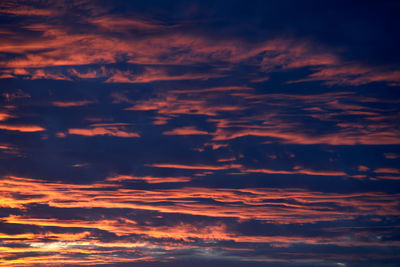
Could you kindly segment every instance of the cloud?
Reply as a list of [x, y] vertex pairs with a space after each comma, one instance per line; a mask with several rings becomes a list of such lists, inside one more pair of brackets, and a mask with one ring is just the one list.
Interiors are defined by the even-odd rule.
[[[235, 189], [189, 188], [149, 190], [126, 189], [115, 183], [101, 183], [85, 185], [78, 185], [62, 183], [54, 183], [33, 179], [14, 177], [10, 176], [1, 182], [1, 190], [9, 194], [3, 197], [3, 207], [13, 207], [22, 208], [30, 203], [40, 203], [59, 208], [76, 207], [87, 207], [122, 208], [156, 210], [160, 212], [194, 214], [206, 216], [229, 217], [234, 217], [246, 219], [257, 218], [261, 220], [272, 221], [279, 223], [289, 223], [290, 219], [297, 221], [307, 220], [315, 221], [344, 216], [345, 217], [365, 214], [369, 212], [385, 215], [396, 214], [396, 204], [392, 195], [374, 192], [341, 194], [333, 193], [311, 192], [300, 189], [279, 189], [257, 188]], [[332, 201], [343, 206], [353, 207], [347, 211], [337, 206], [337, 210], [329, 208], [323, 209], [317, 205], [329, 205]], [[202, 203], [201, 199], [209, 199], [213, 199], [217, 202], [213, 204]], [[40, 194], [32, 196], [32, 189], [37, 190]], [[285, 200], [296, 199], [296, 205]], [[380, 201], [387, 203], [384, 209], [380, 205]], [[30, 198], [17, 198], [18, 195], [30, 196]], [[159, 203], [168, 200], [173, 203]], [[117, 188], [111, 191], [106, 188]], [[315, 209], [320, 211], [315, 215]], [[116, 182], [121, 179], [112, 179]], [[310, 216], [303, 217], [306, 213]], [[193, 198], [199, 200], [193, 202]], [[213, 211], [208, 209], [214, 207]]]
[[374, 172], [377, 173], [383, 173], [396, 174], [400, 174], [400, 170], [393, 168], [377, 168], [379, 169], [375, 169]]
[[12, 90], [8, 92], [4, 92], [2, 95], [4, 96], [7, 101], [8, 102], [15, 101], [17, 99], [31, 98], [31, 95], [26, 92], [25, 92], [20, 89], [16, 89], [18, 90]]
[[343, 172], [339, 171], [318, 171], [305, 169], [299, 168], [295, 168], [295, 170], [291, 171], [282, 170], [262, 169], [242, 169], [241, 172], [246, 173], [255, 173], [276, 174], [287, 174], [291, 175], [296, 174], [310, 175], [325, 176], [346, 176], [347, 174]]
[[219, 166], [205, 165], [194, 165], [174, 164], [170, 164], [166, 163], [164, 164], [158, 163], [154, 163], [156, 164], [148, 164], [148, 166], [159, 168], [170, 168], [179, 169], [198, 170], [225, 170], [230, 169], [239, 168], [242, 166], [238, 164], [223, 165]]
[[215, 105], [210, 103], [213, 99], [204, 98], [203, 99], [188, 97], [181, 98], [173, 94], [167, 94], [155, 98], [142, 101], [139, 101], [131, 107], [126, 108], [125, 110], [140, 111], [156, 111], [158, 114], [166, 116], [172, 116], [178, 114], [196, 115], [200, 115], [215, 116], [220, 113], [240, 111], [246, 108], [239, 105], [233, 105], [225, 104]]
[[394, 153], [384, 153], [385, 158], [390, 159], [395, 159], [400, 157], [400, 156]]
[[81, 101], [53, 101], [52, 105], [59, 107], [72, 107], [85, 106], [91, 104], [96, 103], [96, 101], [83, 100]]
[[[290, 247], [297, 244], [345, 246], [377, 246], [398, 245], [397, 241], [370, 241], [371, 233], [356, 229], [352, 239], [344, 238], [350, 230], [330, 228], [334, 235], [323, 236], [302, 234], [261, 233], [257, 234], [243, 233], [233, 228], [224, 218], [236, 223], [248, 223], [259, 220], [274, 228], [273, 223], [280, 225], [288, 225], [299, 224], [303, 227], [311, 222], [316, 228], [319, 222], [350, 221], [359, 216], [372, 216], [385, 217], [398, 215], [397, 195], [374, 192], [352, 193], [330, 193], [291, 188], [218, 188], [188, 187], [169, 189], [130, 189], [122, 186], [121, 182], [139, 179], [153, 184], [171, 179], [182, 179], [186, 177], [140, 177], [125, 175], [110, 176], [106, 181], [89, 184], [74, 184], [11, 176], [5, 177], [0, 181], [1, 207], [14, 209], [12, 213], [2, 218], [1, 223], [26, 228], [23, 233], [5, 233], [0, 235], [7, 242], [2, 244], [2, 250], [6, 255], [32, 263], [46, 258], [46, 262], [53, 262], [47, 259], [48, 255], [38, 254], [27, 260], [20, 252], [56, 252], [59, 257], [54, 262], [63, 260], [74, 264], [83, 263], [91, 264], [141, 260], [160, 260], [188, 249], [232, 251], [234, 253], [249, 251], [248, 243], [265, 244], [282, 247]], [[41, 231], [30, 232], [27, 227], [40, 227]], [[40, 212], [35, 211], [35, 206], [48, 207]], [[175, 220], [162, 222], [158, 221], [171, 216]], [[150, 212], [151, 217], [143, 217], [142, 212]], [[244, 254], [238, 258], [248, 258], [249, 254]], [[189, 220], [188, 216], [196, 216], [194, 220]], [[15, 210], [25, 211], [21, 213], [15, 214]], [[100, 212], [99, 216], [92, 212]], [[216, 218], [212, 220], [204, 218]]]
[[[115, 184], [119, 179], [113, 179], [112, 183], [101, 183], [86, 185], [78, 185], [15, 177], [9, 177], [1, 181], [1, 190], [8, 193], [2, 198], [2, 206], [23, 209], [27, 207], [32, 203], [43, 204], [58, 208], [105, 208], [109, 209], [122, 208], [155, 211], [163, 213], [177, 213], [215, 217], [229, 217], [247, 220], [256, 219], [281, 224], [313, 222], [337, 219], [350, 219], [355, 216], [375, 214], [382, 216], [397, 215], [398, 209], [394, 195], [375, 192], [341, 194], [335, 193], [312, 192], [301, 189], [286, 189], [254, 188], [238, 189], [186, 188], [172, 189], [142, 190], [122, 188], [119, 184]], [[104, 230], [111, 230], [121, 234], [128, 234], [129, 230], [115, 226], [104, 224]], [[55, 225], [52, 219], [39, 219], [40, 225]], [[95, 221], [81, 222], [85, 225], [76, 227], [87, 227], [98, 223]], [[213, 203], [203, 202], [212, 198]], [[60, 226], [69, 227], [66, 221], [65, 224]], [[29, 220], [34, 224], [36, 219]], [[35, 191], [41, 194], [31, 194]], [[30, 196], [22, 198], [17, 196]], [[113, 187], [116, 190], [108, 190]], [[381, 203], [386, 203], [383, 207]], [[332, 206], [333, 201], [336, 205]]]
[[395, 180], [400, 180], [400, 176], [390, 175], [379, 175], [376, 177], [380, 179]]
[[104, 75], [105, 69], [103, 68], [101, 68], [99, 72], [95, 70], [90, 71], [90, 70], [85, 73], [78, 72], [76, 69], [72, 68], [70, 71], [73, 76], [82, 79], [92, 79], [100, 77]]
[[28, 17], [37, 16], [42, 16], [46, 17], [51, 16], [55, 16], [61, 14], [55, 9], [53, 9], [41, 7], [39, 8], [24, 4], [13, 2], [15, 1], [3, 1], [5, 2], [1, 5], [0, 12], [1, 13], [9, 15], [22, 16], [30, 16]]
[[13, 116], [7, 113], [2, 113], [1, 111], [0, 116], [0, 121], [4, 121], [7, 120], [7, 119], [12, 117]]
[[19, 156], [23, 156], [20, 151], [19, 148], [12, 144], [8, 143], [0, 143], [0, 150], [3, 154], [4, 153], [11, 155]]
[[328, 85], [333, 85], [337, 84], [346, 86], [347, 85], [357, 86], [375, 82], [386, 82], [393, 85], [399, 84], [400, 80], [400, 71], [396, 70], [381, 70], [370, 67], [364, 66], [360, 66], [356, 64], [351, 64], [349, 65], [339, 65], [331, 67], [325, 68], [321, 68], [317, 71], [309, 75], [309, 77], [295, 81], [290, 81], [294, 83], [297, 82], [324, 81]]
[[93, 136], [104, 135], [117, 137], [128, 138], [136, 138], [140, 137], [140, 133], [134, 132], [129, 129], [130, 127], [130, 123], [96, 123], [98, 124], [94, 124], [90, 125], [90, 128], [72, 128], [68, 129], [68, 134], [76, 135], [89, 136]]
[[163, 177], [143, 176], [139, 177], [135, 176], [123, 175], [119, 175], [115, 176], [109, 177], [106, 180], [111, 182], [116, 181], [120, 182], [123, 181], [143, 181], [150, 184], [165, 183], [178, 183], [187, 182], [191, 181], [191, 178], [187, 177]]
[[362, 165], [361, 165], [359, 166], [358, 167], [358, 171], [363, 172], [369, 171], [371, 169], [366, 166]]
[[24, 132], [36, 132], [45, 131], [46, 129], [40, 126], [34, 125], [8, 125], [2, 124], [0, 127], [1, 130], [15, 131]]
[[192, 126], [184, 126], [186, 127], [176, 128], [172, 130], [163, 132], [164, 135], [206, 135], [210, 134], [208, 132], [199, 130]]
[[226, 92], [233, 91], [241, 91], [252, 90], [252, 88], [247, 86], [223, 86], [219, 87], [215, 87], [199, 89], [195, 89], [179, 90], [171, 90], [170, 93], [177, 94], [181, 94], [194, 93], [192, 94], [201, 93], [206, 93], [211, 92], [209, 93], [216, 92], [223, 92], [228, 91]]
[[[13, 53], [17, 55], [10, 60], [0, 60], [0, 65], [3, 69], [2, 78], [18, 77], [14, 72], [18, 69], [26, 69], [29, 79], [53, 79], [70, 80], [77, 77], [81, 79], [104, 78], [107, 83], [146, 83], [158, 81], [203, 80], [214, 78], [225, 77], [227, 73], [216, 73], [216, 67], [205, 73], [189, 73], [173, 75], [154, 66], [183, 66], [205, 64], [212, 66], [222, 63], [230, 69], [240, 66], [258, 66], [259, 71], [269, 73], [304, 68], [310, 68], [312, 72], [308, 77], [290, 81], [297, 82], [322, 81], [329, 85], [350, 85], [354, 86], [377, 82], [382, 82], [391, 85], [400, 83], [399, 70], [365, 65], [358, 62], [347, 61], [317, 44], [308, 41], [279, 37], [254, 43], [236, 39], [216, 40], [204, 34], [201, 35], [180, 30], [180, 25], [169, 26], [152, 19], [143, 19], [102, 14], [104, 15], [91, 17], [75, 16], [83, 26], [81, 31], [70, 31], [69, 26], [62, 23], [51, 24], [44, 22], [17, 25], [18, 31], [8, 31], [1, 34], [3, 41], [0, 50], [5, 53]], [[93, 70], [83, 73], [78, 72], [74, 67], [95, 64], [112, 64], [121, 62], [144, 65], [146, 71], [140, 74], [118, 69], [110, 69], [106, 72]], [[41, 9], [28, 8], [24, 9], [14, 9], [13, 13], [44, 11], [43, 15], [52, 15], [57, 9]], [[59, 66], [72, 66], [66, 73], [59, 73], [45, 69]], [[29, 36], [18, 35], [21, 30], [31, 32]], [[252, 79], [259, 80], [259, 76]]]
[[[155, 125], [166, 125], [171, 118], [175, 118], [180, 115], [201, 115], [210, 116], [207, 120], [210, 124], [214, 124], [217, 129], [213, 132], [208, 132], [213, 141], [224, 142], [243, 137], [252, 136], [265, 138], [269, 141], [293, 144], [311, 145], [316, 144], [343, 145], [365, 145], [400, 144], [399, 134], [393, 124], [397, 113], [395, 101], [372, 98], [362, 97], [350, 92], [337, 92], [307, 95], [299, 94], [255, 94], [250, 91], [224, 90], [194, 90], [193, 95], [187, 90], [182, 91], [176, 90], [161, 92], [155, 96], [145, 100], [132, 101], [125, 97], [122, 101], [133, 105], [124, 110], [137, 111], [149, 111], [156, 112], [154, 119]], [[318, 132], [307, 128], [307, 122], [311, 119], [320, 121], [321, 128], [326, 127], [324, 131]], [[215, 105], [220, 98], [227, 97], [236, 105], [223, 104]], [[378, 109], [370, 106], [375, 104], [386, 103], [387, 107]], [[288, 110], [293, 108], [304, 111], [288, 114]], [[252, 112], [252, 116], [244, 116], [245, 112]], [[358, 121], [353, 122], [356, 116]]]
[[235, 139], [240, 137], [249, 136], [268, 137], [275, 138], [282, 141], [283, 143], [308, 145], [317, 144], [342, 145], [360, 145], [400, 144], [400, 139], [397, 131], [385, 131], [374, 133], [370, 133], [367, 135], [359, 135], [355, 132], [350, 130], [341, 131], [333, 134], [328, 134], [318, 137], [308, 135], [300, 133], [296, 133], [288, 129], [273, 129], [269, 127], [265, 127], [264, 129], [242, 130], [232, 132], [228, 130], [220, 130], [216, 132], [213, 140], [218, 141]]
[[211, 78], [222, 77], [225, 75], [219, 74], [191, 74], [173, 75], [169, 75], [164, 71], [160, 69], [153, 68], [147, 67], [144, 73], [136, 74], [126, 71], [115, 70], [111, 75], [105, 82], [112, 83], [146, 83], [158, 81], [175, 81], [196, 80], [207, 80]]
[[[0, 34], [0, 75], [2, 79], [0, 116], [2, 136], [0, 141], [0, 265], [30, 266], [39, 264], [102, 265], [171, 265], [283, 265], [371, 265], [378, 260], [396, 264], [398, 242], [399, 193], [395, 190], [400, 177], [397, 146], [400, 142], [398, 122], [400, 102], [395, 89], [400, 83], [400, 73], [394, 59], [376, 64], [373, 55], [357, 61], [358, 53], [324, 31], [323, 38], [329, 37], [329, 44], [323, 47], [320, 36], [307, 22], [296, 25], [302, 31], [270, 30], [269, 25], [280, 24], [272, 17], [258, 18], [264, 4], [256, 4], [257, 14], [240, 5], [239, 13], [214, 11], [218, 5], [180, 4], [155, 6], [139, 3], [94, 2], [85, 0], [69, 1], [25, 1], [20, 3], [6, 0], [0, 3], [0, 12], [4, 22]], [[357, 35], [357, 46], [368, 44]], [[367, 26], [370, 39], [376, 28]], [[340, 33], [354, 37], [353, 29]]]
[[68, 129], [68, 133], [74, 135], [90, 136], [105, 135], [118, 137], [129, 138], [135, 137], [139, 137], [141, 136], [137, 133], [133, 132], [129, 132], [122, 130], [118, 127], [92, 127], [94, 128], [84, 129], [74, 128]]

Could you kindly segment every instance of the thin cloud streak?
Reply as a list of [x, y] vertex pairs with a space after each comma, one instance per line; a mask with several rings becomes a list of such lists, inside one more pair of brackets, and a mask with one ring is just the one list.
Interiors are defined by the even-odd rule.
[[13, 131], [24, 132], [38, 132], [45, 131], [46, 129], [40, 126], [34, 125], [8, 125], [2, 124], [0, 127], [1, 130]]

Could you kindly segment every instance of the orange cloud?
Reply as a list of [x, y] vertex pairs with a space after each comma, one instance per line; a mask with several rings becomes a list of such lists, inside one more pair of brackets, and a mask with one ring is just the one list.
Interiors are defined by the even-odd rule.
[[130, 107], [124, 110], [141, 111], [146, 111], [155, 110], [158, 114], [163, 115], [168, 115], [173, 116], [177, 114], [195, 114], [199, 115], [216, 116], [221, 113], [226, 112], [234, 112], [241, 111], [247, 108], [241, 106], [235, 105], [210, 105], [207, 98], [202, 99], [196, 98], [183, 99], [179, 98], [176, 95], [171, 94], [157, 98], [141, 101]]
[[123, 32], [127, 30], [137, 29], [141, 30], [145, 30], [147, 32], [153, 30], [158, 30], [167, 28], [167, 26], [162, 25], [155, 21], [151, 21], [139, 20], [132, 18], [123, 18], [119, 16], [103, 16], [97, 18], [89, 19], [89, 22], [98, 26], [108, 31], [117, 32]]
[[199, 89], [179, 90], [171, 90], [170, 93], [178, 94], [197, 93], [205, 93], [220, 92], [233, 91], [252, 90], [253, 88], [246, 86], [225, 86], [221, 87], [215, 87]]
[[78, 72], [76, 69], [73, 68], [70, 70], [72, 74], [76, 77], [80, 78], [81, 79], [89, 79], [98, 78], [100, 76], [104, 75], [105, 70], [104, 69], [104, 68], [101, 69], [101, 73], [99, 73], [95, 70], [91, 71], [88, 71], [85, 73]]
[[194, 165], [174, 164], [170, 164], [166, 163], [168, 164], [148, 164], [148, 166], [160, 168], [171, 168], [180, 169], [199, 170], [225, 170], [235, 168], [240, 168], [243, 166], [239, 164], [234, 164], [218, 166], [204, 165]]
[[224, 77], [220, 74], [191, 74], [173, 75], [169, 75], [164, 71], [160, 69], [153, 68], [147, 67], [144, 73], [136, 74], [126, 71], [115, 70], [112, 74], [105, 82], [112, 83], [146, 83], [158, 81], [168, 81], [189, 80], [206, 80], [210, 78]]
[[[251, 219], [262, 220], [281, 224], [290, 223], [312, 222], [336, 219], [347, 219], [365, 214], [386, 215], [398, 215], [397, 195], [393, 195], [375, 192], [340, 194], [334, 193], [313, 192], [299, 189], [276, 189], [262, 188], [230, 189], [193, 188], [146, 190], [127, 189], [113, 183], [100, 183], [88, 185], [79, 185], [60, 183], [52, 183], [41, 180], [13, 177], [9, 177], [0, 181], [0, 189], [3, 193], [1, 202], [3, 207], [7, 207], [23, 209], [31, 203], [45, 204], [53, 207], [64, 208], [72, 207], [87, 208], [91, 207], [136, 209], [156, 211], [163, 213], [178, 213], [216, 217], [234, 217], [246, 220]], [[102, 223], [104, 230], [111, 230], [122, 235], [126, 229]], [[40, 225], [54, 225], [54, 221], [47, 219], [39, 219]], [[78, 227], [94, 227], [98, 223], [89, 221]], [[201, 200], [213, 199], [214, 203], [203, 203]], [[336, 203], [336, 209], [329, 204]], [[41, 192], [33, 196], [32, 192]], [[32, 224], [36, 221], [29, 219]], [[107, 190], [112, 187], [115, 190]], [[28, 196], [23, 198], [17, 196]], [[68, 227], [66, 222], [64, 227]]]
[[[342, 238], [349, 235], [350, 230], [328, 229], [344, 234], [339, 234], [333, 237], [313, 236], [254, 235], [250, 236], [229, 230], [226, 224], [218, 221], [207, 223], [199, 222], [152, 225], [149, 221], [144, 224], [123, 215], [109, 218], [103, 216], [89, 219], [61, 219], [54, 217], [29, 216], [27, 212], [30, 205], [35, 204], [45, 205], [55, 208], [82, 208], [127, 209], [157, 212], [162, 217], [165, 213], [176, 214], [198, 215], [217, 218], [235, 218], [239, 220], [260, 220], [264, 222], [283, 224], [299, 224], [338, 220], [350, 220], [358, 216], [398, 216], [400, 212], [397, 201], [399, 194], [388, 194], [376, 192], [350, 193], [330, 193], [288, 188], [244, 188], [240, 189], [188, 187], [173, 189], [162, 189], [142, 190], [125, 188], [117, 182], [138, 178], [150, 181], [157, 181], [159, 177], [136, 177], [120, 175], [108, 178], [104, 183], [82, 184], [72, 184], [11, 176], [0, 179], [0, 202], [2, 207], [9, 207], [23, 211], [22, 215], [10, 215], [2, 218], [3, 223], [37, 226], [48, 230], [35, 233], [9, 234], [0, 234], [3, 241], [0, 247], [2, 253], [15, 256], [22, 252], [57, 252], [65, 261], [93, 264], [100, 260], [104, 263], [117, 263], [122, 253], [128, 258], [122, 257], [123, 262], [137, 259], [132, 253], [140, 251], [141, 259], [152, 256], [151, 247], [167, 251], [191, 248], [196, 246], [195, 240], [212, 241], [232, 241], [236, 244], [245, 243], [271, 243], [283, 246], [289, 246], [294, 243], [319, 244], [330, 244], [342, 246], [377, 246], [400, 245], [398, 241], [375, 242], [368, 239], [371, 233], [366, 233], [364, 238], [356, 233], [352, 239]], [[116, 235], [119, 238], [105, 242], [98, 239], [99, 230]], [[67, 232], [72, 228], [76, 229], [74, 233]], [[43, 258], [39, 256], [28, 263]], [[14, 246], [19, 244], [28, 245], [24, 247]], [[132, 234], [138, 235], [134, 240]], [[220, 249], [216, 242], [215, 248]], [[88, 258], [81, 255], [93, 256]], [[4, 263], [3, 257], [0, 262]]]
[[371, 169], [366, 166], [360, 165], [359, 167], [358, 165], [358, 170], [362, 172], [365, 172], [369, 170], [369, 169]]
[[[245, 85], [225, 85], [243, 77], [235, 77], [231, 80], [219, 79], [217, 86], [203, 87], [207, 79], [224, 77], [239, 70], [256, 69], [249, 82], [264, 82], [272, 72], [306, 68], [310, 74], [306, 77], [289, 83], [319, 81], [329, 85], [353, 86], [376, 82], [399, 85], [400, 72], [346, 61], [313, 43], [281, 38], [251, 43], [243, 39], [209, 38], [196, 32], [184, 32], [185, 25], [165, 25], [161, 22], [136, 16], [117, 16], [85, 1], [66, 5], [51, 3], [44, 9], [8, 2], [0, 5], [0, 14], [14, 16], [35, 16], [20, 23], [18, 17], [12, 30], [0, 30], [0, 52], [13, 56], [0, 59], [0, 78], [73, 80], [88, 79], [110, 83], [149, 83], [161, 81], [186, 81], [188, 88], [166, 86], [146, 95], [141, 98], [131, 100], [123, 94], [113, 94], [114, 104], [128, 104], [122, 113], [151, 115], [152, 125], [163, 125], [184, 115], [203, 118], [213, 132], [199, 130], [198, 126], [185, 126], [162, 132], [166, 135], [207, 135], [207, 142], [196, 146], [196, 150], [207, 154], [222, 147], [229, 147], [219, 150], [216, 164], [189, 164], [161, 163], [147, 164], [161, 176], [114, 175], [101, 182], [78, 184], [10, 176], [0, 179], [0, 206], [11, 213], [0, 218], [0, 222], [28, 232], [15, 233], [0, 233], [0, 265], [28, 266], [45, 263], [50, 265], [65, 264], [76, 265], [113, 264], [138, 261], [163, 261], [182, 255], [191, 249], [202, 255], [244, 260], [273, 261], [273, 255], [268, 259], [241, 254], [259, 246], [241, 247], [251, 242], [283, 248], [298, 244], [327, 244], [339, 246], [400, 246], [399, 242], [389, 235], [382, 238], [366, 226], [362, 231], [351, 228], [330, 227], [322, 230], [326, 235], [296, 233], [291, 235], [243, 234], [234, 230], [236, 224], [257, 222], [269, 228], [268, 224], [304, 226], [311, 223], [318, 230], [319, 222], [355, 220], [359, 217], [376, 222], [384, 217], [385, 225], [378, 229], [379, 233], [394, 233], [391, 218], [400, 216], [398, 193], [366, 192], [367, 188], [359, 188], [357, 193], [336, 193], [294, 188], [242, 188], [238, 183], [229, 188], [219, 188], [220, 183], [203, 176], [221, 171], [226, 175], [239, 174], [232, 178], [239, 180], [253, 174], [329, 176], [333, 179], [349, 178], [364, 179], [364, 174], [349, 175], [343, 171], [307, 169], [297, 165], [292, 169], [248, 168], [234, 162], [243, 156], [229, 148], [232, 139], [255, 135], [263, 143], [350, 145], [381, 145], [400, 144], [400, 133], [396, 124], [398, 120], [397, 100], [376, 99], [347, 92], [338, 92], [308, 95], [292, 94], [263, 94], [259, 83], [255, 89]], [[57, 137], [64, 138], [69, 134], [85, 136], [111, 136], [125, 138], [140, 138], [129, 123], [100, 123], [114, 120], [92, 115], [83, 119], [96, 123], [56, 133]], [[373, 171], [377, 179], [400, 180], [400, 170], [395, 168], [378, 168]], [[0, 124], [2, 130], [29, 132], [46, 131], [42, 126]], [[57, 17], [64, 18], [69, 7], [75, 11], [79, 31], [74, 31]], [[96, 103], [88, 100], [75, 101], [53, 101], [55, 107], [77, 107]], [[15, 103], [15, 116], [7, 110], [0, 112], [0, 122], [25, 113]], [[294, 260], [315, 258], [315, 254], [283, 252]], [[7, 102], [30, 96], [13, 92], [2, 94]], [[319, 258], [353, 260], [355, 255], [334, 255], [326, 253]], [[18, 153], [16, 147], [8, 143], [0, 144], [1, 153]], [[143, 71], [119, 70], [118, 65], [140, 64]], [[163, 173], [194, 171], [193, 177], [167, 176]], [[267, 151], [267, 156], [276, 162], [283, 154]], [[79, 209], [83, 212], [68, 218], [63, 209], [74, 212]], [[200, 187], [198, 182], [210, 182], [215, 188]], [[384, 153], [386, 159], [397, 159], [398, 154]], [[169, 72], [171, 66], [183, 69], [183, 73]], [[50, 17], [51, 23], [38, 23], [41, 17]], [[88, 165], [77, 160], [73, 167], [80, 168]], [[355, 171], [368, 172], [368, 167], [360, 165]], [[322, 127], [308, 128], [310, 120]], [[89, 16], [81, 16], [81, 8], [87, 9]], [[168, 127], [151, 126], [162, 131]], [[198, 67], [207, 71], [192, 71]], [[223, 97], [229, 101], [220, 104]], [[96, 68], [89, 64], [102, 64]], [[87, 210], [93, 217], [84, 215]]]
[[324, 82], [329, 85], [337, 84], [344, 85], [360, 85], [369, 83], [374, 82], [387, 82], [396, 83], [400, 82], [400, 72], [396, 70], [394, 71], [385, 71], [373, 68], [374, 67], [364, 66], [358, 65], [354, 63], [352, 64], [343, 64], [343, 62], [337, 62], [336, 64], [332, 64], [326, 67], [317, 69], [317, 71], [308, 76], [310, 77], [291, 82], [326, 81]]
[[26, 132], [34, 132], [45, 131], [46, 129], [40, 126], [32, 125], [6, 125], [2, 124], [1, 126], [0, 124], [0, 129], [5, 130], [13, 131]]
[[5, 143], [0, 143], [0, 150], [4, 153], [10, 154], [12, 155], [21, 156], [21, 155], [18, 148], [15, 146], [11, 144]]
[[187, 182], [191, 181], [191, 178], [187, 177], [161, 177], [145, 176], [141, 177], [125, 175], [119, 175], [111, 177], [110, 177], [105, 180], [112, 182], [119, 181], [117, 182], [124, 181], [131, 181], [129, 180], [138, 181], [143, 181], [150, 184], [159, 183], [176, 183]]
[[[355, 62], [346, 62], [337, 55], [325, 50], [315, 49], [318, 45], [293, 39], [283, 38], [278, 38], [257, 43], [249, 43], [242, 40], [223, 40], [217, 41], [207, 37], [188, 33], [182, 33], [168, 30], [174, 27], [163, 25], [157, 21], [101, 15], [101, 17], [88, 18], [80, 23], [96, 29], [89, 32], [73, 32], [60, 24], [31, 24], [20, 26], [23, 30], [32, 32], [35, 37], [23, 38], [12, 32], [0, 33], [3, 41], [0, 47], [0, 51], [17, 54], [18, 56], [10, 60], [0, 61], [0, 66], [5, 69], [2, 74], [3, 78], [15, 76], [8, 70], [26, 68], [34, 68], [29, 73], [31, 79], [61, 79], [68, 80], [72, 78], [65, 74], [46, 71], [45, 67], [116, 63], [123, 54], [128, 63], [154, 65], [185, 65], [203, 63], [223, 62], [232, 66], [240, 64], [257, 64], [260, 70], [268, 73], [272, 71], [311, 67], [314, 72], [307, 77], [293, 82], [321, 80], [328, 84], [357, 85], [375, 82], [385, 82], [389, 84], [396, 84], [400, 83], [399, 70], [386, 71], [372, 66], [365, 66]], [[169, 75], [155, 67], [148, 67], [142, 75], [135, 75], [129, 72], [117, 70], [106, 73], [92, 71], [82, 75], [71, 69], [72, 76], [83, 78], [92, 78], [105, 77], [107, 82], [148, 83], [146, 82], [197, 79], [206, 79], [225, 76], [215, 72], [199, 74]], [[153, 32], [138, 38], [131, 38], [126, 32], [135, 31]], [[112, 33], [119, 32], [119, 36]]]
[[385, 158], [390, 159], [396, 159], [400, 157], [400, 156], [394, 153], [384, 153]]
[[339, 171], [317, 171], [313, 170], [303, 169], [296, 168], [295, 170], [291, 171], [280, 170], [262, 169], [242, 169], [241, 172], [246, 173], [256, 173], [277, 174], [290, 174], [288, 175], [295, 174], [311, 175], [324, 176], [347, 176], [347, 174], [343, 172]]
[[[181, 114], [194, 115], [203, 115], [215, 117], [228, 112], [235, 117], [231, 119], [229, 115], [224, 118], [209, 118], [208, 122], [216, 124], [216, 131], [208, 134], [213, 135], [212, 141], [224, 142], [246, 136], [253, 136], [273, 138], [275, 142], [310, 145], [315, 144], [344, 145], [365, 145], [400, 144], [399, 132], [393, 124], [395, 116], [386, 111], [368, 107], [365, 103], [374, 103], [382, 100], [358, 96], [349, 92], [339, 92], [310, 95], [276, 94], [255, 95], [248, 92], [237, 93], [228, 91], [230, 96], [234, 99], [236, 105], [218, 106], [214, 104], [220, 96], [218, 90], [213, 92], [218, 95], [209, 94], [209, 92], [200, 92], [201, 98], [193, 96], [189, 93], [181, 94], [175, 90], [167, 93], [162, 93], [154, 98], [139, 101], [124, 110], [141, 111], [157, 111], [154, 124], [159, 125], [167, 124], [168, 120]], [[322, 122], [337, 122], [335, 127], [323, 133], [314, 133], [310, 131], [300, 130], [308, 127], [300, 119], [292, 120], [285, 114], [285, 107], [294, 105], [306, 111], [305, 113], [295, 115], [301, 118], [311, 117]], [[255, 113], [250, 117], [246, 117], [241, 113], [246, 110], [251, 110]], [[126, 98], [118, 100], [131, 104], [133, 102]], [[351, 116], [361, 116], [355, 123]], [[217, 145], [225, 145], [221, 143], [212, 142]], [[270, 109], [275, 111], [266, 113]], [[355, 102], [349, 105], [349, 101]]]
[[400, 174], [400, 170], [393, 168], [377, 168], [379, 169], [375, 169], [374, 172], [377, 173], [383, 173], [396, 174]]
[[400, 180], [400, 176], [390, 175], [381, 175], [377, 176], [377, 178], [381, 179], [396, 180]]
[[80, 168], [81, 167], [86, 167], [90, 164], [86, 163], [76, 163], [78, 164], [73, 164], [72, 167]]
[[400, 144], [400, 135], [395, 131], [390, 132], [386, 131], [371, 133], [364, 135], [355, 135], [353, 131], [349, 131], [347, 130], [331, 134], [328, 134], [320, 136], [311, 136], [301, 133], [297, 133], [288, 129], [274, 129], [270, 127], [266, 127], [263, 129], [254, 129], [240, 130], [232, 132], [228, 130], [217, 130], [213, 139], [213, 140], [218, 141], [229, 140], [245, 136], [249, 136], [270, 137], [280, 139], [285, 143], [302, 144], [306, 145], [317, 144], [342, 145], [351, 145], [364, 144], [368, 145], [391, 144]]
[[124, 126], [128, 124], [93, 124], [90, 128], [82, 129], [78, 128], [74, 128], [68, 129], [68, 133], [70, 134], [86, 136], [90, 136], [105, 135], [118, 137], [129, 138], [137, 138], [141, 136], [138, 133], [129, 131], [126, 130]]
[[0, 121], [2, 121], [7, 120], [7, 119], [12, 117], [10, 114], [6, 113], [4, 113], [0, 112]]
[[95, 103], [95, 101], [81, 100], [83, 101], [72, 101], [68, 102], [62, 101], [56, 101], [52, 102], [53, 105], [59, 107], [71, 107], [84, 106]]
[[176, 128], [172, 130], [163, 132], [164, 135], [208, 135], [209, 133], [205, 131], [202, 131], [197, 129], [193, 126], [185, 126], [187, 127], [177, 128]]

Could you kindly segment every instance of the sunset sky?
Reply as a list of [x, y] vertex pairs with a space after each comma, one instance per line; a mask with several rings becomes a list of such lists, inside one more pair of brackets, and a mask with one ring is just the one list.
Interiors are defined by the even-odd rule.
[[400, 267], [400, 1], [287, 1], [211, 1], [43, 0], [25, 1], [1, 0], [0, 6], [0, 266], [25, 266], [244, 267], [302, 267], [315, 266], [362, 267]]

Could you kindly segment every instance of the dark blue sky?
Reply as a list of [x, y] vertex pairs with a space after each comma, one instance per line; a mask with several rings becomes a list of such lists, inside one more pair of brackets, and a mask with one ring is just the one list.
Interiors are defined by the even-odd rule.
[[400, 262], [400, 183], [400, 74], [399, 1], [181, 1], [1, 1], [0, 9], [0, 266], [31, 266], [37, 264], [83, 266], [280, 266], [398, 266]]

